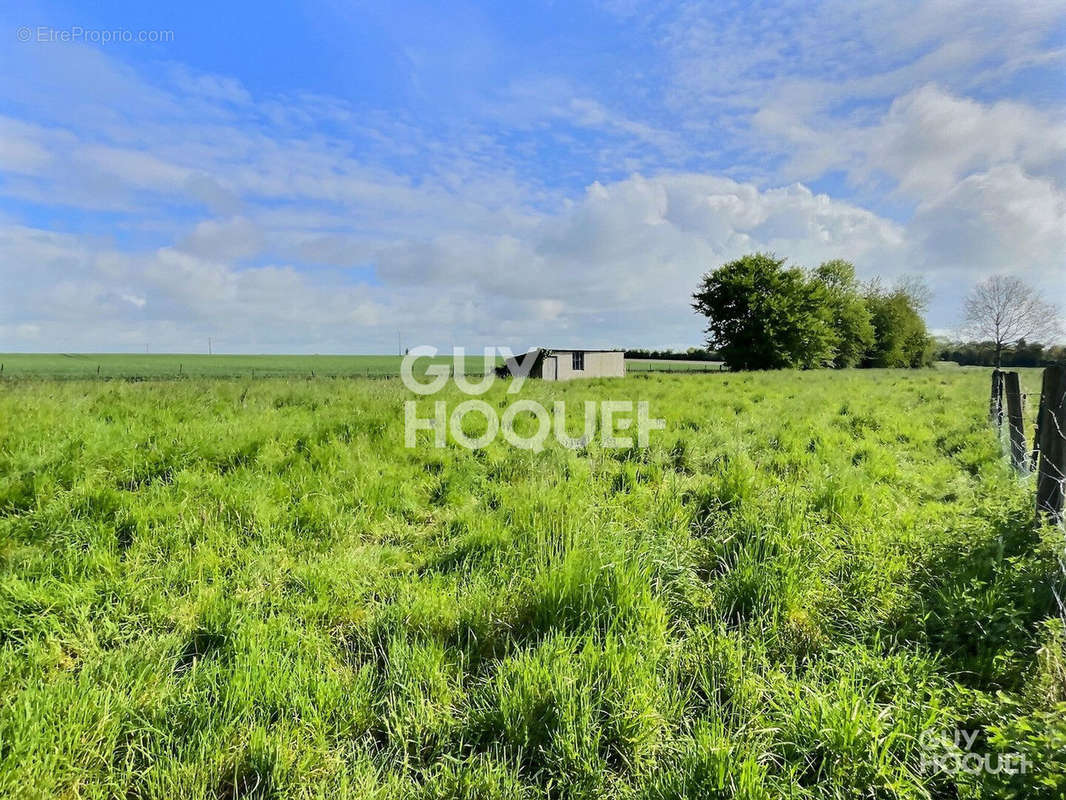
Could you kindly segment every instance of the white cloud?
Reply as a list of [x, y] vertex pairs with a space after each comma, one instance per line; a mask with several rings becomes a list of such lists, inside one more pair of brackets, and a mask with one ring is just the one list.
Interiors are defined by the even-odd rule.
[[126, 293], [120, 295], [121, 299], [138, 308], [142, 308], [146, 305], [147, 301], [145, 297]]
[[190, 253], [207, 258], [230, 262], [243, 260], [260, 252], [263, 246], [263, 233], [256, 224], [243, 217], [235, 217], [224, 220], [206, 220], [197, 224], [191, 233], [180, 242], [179, 247]]
[[455, 343], [528, 345], [557, 337], [559, 330], [598, 344], [685, 344], [700, 340], [701, 322], [688, 309], [689, 295], [703, 270], [753, 249], [775, 249], [809, 262], [860, 252], [866, 265], [887, 269], [902, 246], [897, 226], [866, 211], [819, 196], [799, 185], [765, 191], [724, 178], [684, 174], [591, 185], [581, 200], [538, 215], [532, 225], [526, 215], [508, 229], [489, 234], [471, 230], [421, 240], [393, 241], [370, 251], [380, 282], [347, 283], [342, 272], [311, 273], [286, 266], [239, 268], [225, 257], [226, 231], [247, 224], [239, 219], [197, 224], [181, 248], [166, 247], [147, 253], [123, 254], [83, 240], [24, 229], [0, 230], [0, 264], [14, 256], [43, 265], [37, 285], [23, 289], [16, 302], [34, 313], [28, 320], [65, 342], [79, 335], [84, 347], [121, 329], [123, 341], [150, 339], [155, 349], [185, 349], [212, 334], [234, 349], [254, 349], [278, 340], [325, 351], [331, 342], [390, 341], [399, 328], [439, 345]]
[[1066, 185], [1066, 121], [1015, 102], [1002, 101], [986, 105], [947, 93], [935, 86], [926, 86], [896, 100], [881, 123], [862, 135], [870, 141], [869, 150], [863, 154], [865, 170], [876, 168], [896, 177], [901, 191], [916, 197], [924, 197], [950, 190], [961, 180], [973, 173], [1004, 165], [1011, 165], [1038, 174], [1046, 174]]
[[938, 293], [930, 312], [933, 324], [941, 329], [956, 323], [962, 296], [970, 285], [989, 274], [1005, 272], [1018, 275], [1047, 292], [1049, 300], [1066, 307], [1061, 281], [1066, 263], [1066, 116], [1011, 101], [980, 103], [929, 84], [896, 99], [882, 116], [864, 124], [819, 117], [810, 121], [768, 112], [756, 115], [756, 123], [791, 153], [791, 173], [812, 178], [830, 169], [844, 169], [864, 193], [875, 193], [887, 182], [895, 199], [913, 204], [913, 214], [904, 228], [907, 265], [924, 273]]
[[868, 123], [818, 117], [807, 120], [783, 108], [765, 108], [753, 117], [757, 128], [790, 152], [790, 172], [804, 178], [816, 177], [830, 169], [847, 169], [858, 183], [880, 175], [890, 177], [899, 193], [918, 200], [947, 192], [968, 175], [1002, 165], [1014, 165], [1034, 174], [1047, 176], [1060, 185], [1066, 185], [1066, 116], [1041, 111], [1017, 102], [1002, 101], [986, 104], [952, 94], [930, 83], [896, 99], [882, 116]]
[[854, 3], [849, 0], [831, 0], [823, 3], [785, 2], [771, 10], [754, 4], [723, 16], [713, 3], [687, 2], [677, 14], [663, 14], [667, 21], [654, 31], [664, 37], [676, 70], [672, 90], [676, 104], [702, 110], [710, 103], [726, 103], [737, 108], [757, 109], [788, 100], [805, 113], [824, 110], [844, 102], [887, 100], [935, 80], [957, 91], [971, 90], [981, 83], [999, 82], [1035, 60], [1062, 59], [1062, 50], [1048, 41], [1066, 12], [1066, 1], [1052, 0], [1036, 3], [998, 2], [972, 3], [961, 0], [932, 0], [920, 3], [901, 3], [895, 0]]
[[136, 190], [146, 190], [169, 193], [182, 190], [191, 173], [189, 169], [170, 163], [145, 151], [101, 146], [83, 146], [76, 154], [75, 158], [109, 179]]
[[[232, 349], [391, 350], [399, 327], [411, 342], [528, 345], [557, 337], [608, 345], [689, 345], [700, 341], [702, 325], [687, 305], [699, 273], [746, 252], [769, 249], [807, 266], [835, 256], [854, 260], [865, 278], [921, 270], [944, 291], [933, 308], [933, 325], [947, 326], [963, 287], [988, 271], [1007, 269], [1059, 287], [1065, 245], [1066, 125], [1060, 106], [1038, 107], [1016, 100], [977, 101], [967, 94], [1037, 60], [1055, 60], [1042, 39], [1053, 3], [1017, 13], [997, 3], [964, 14], [957, 3], [941, 2], [903, 14], [892, 4], [786, 8], [781, 15], [740, 16], [729, 25], [692, 3], [651, 38], [663, 46], [671, 118], [644, 118], [639, 105], [597, 96], [575, 80], [542, 75], [507, 81], [482, 111], [485, 121], [460, 119], [446, 134], [431, 135], [402, 117], [355, 109], [340, 99], [308, 94], [256, 98], [235, 79], [171, 67], [155, 82], [89, 48], [51, 49], [48, 60], [26, 47], [6, 94], [28, 119], [0, 119], [0, 190], [8, 201], [108, 215], [93, 235], [63, 234], [18, 224], [0, 225], [0, 272], [5, 335], [21, 342], [31, 328], [41, 333], [35, 347], [110, 349], [151, 340], [155, 349], [190, 349], [211, 334]], [[841, 170], [874, 209], [887, 196], [892, 215], [813, 192], [804, 184]], [[735, 163], [713, 170], [698, 160], [711, 147], [736, 148]], [[627, 1], [629, 25], [651, 24]], [[732, 179], [729, 170], [771, 178]], [[631, 97], [655, 94], [636, 85]]]
[[29, 126], [12, 119], [0, 117], [0, 170], [6, 172], [32, 175], [44, 168], [51, 161], [51, 156], [46, 148], [36, 141], [34, 126]]
[[[952, 271], [960, 279], [977, 280], [997, 272], [1023, 273], [1028, 279], [1049, 287], [1060, 286], [1066, 269], [1066, 193], [1049, 180], [1028, 175], [1014, 164], [995, 167], [988, 171], [968, 176], [946, 193], [931, 202], [921, 204], [912, 223], [912, 245], [930, 267]], [[1063, 293], [1059, 288], [1057, 300], [1061, 302]]]

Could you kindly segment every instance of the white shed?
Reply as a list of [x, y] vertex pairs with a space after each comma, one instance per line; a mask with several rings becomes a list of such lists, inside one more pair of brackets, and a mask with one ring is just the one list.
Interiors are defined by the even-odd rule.
[[[524, 366], [527, 358], [535, 358], [534, 362], [529, 372], [529, 377], [551, 380], [567, 380], [579, 378], [610, 377], [625, 377], [624, 351], [568, 348], [536, 348], [535, 351], [514, 357]], [[518, 371], [513, 359], [509, 359], [508, 367], [513, 374]]]

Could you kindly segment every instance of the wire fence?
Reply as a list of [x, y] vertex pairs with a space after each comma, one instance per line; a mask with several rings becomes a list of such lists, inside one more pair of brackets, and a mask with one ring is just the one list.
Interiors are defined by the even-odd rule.
[[[997, 426], [1003, 446], [1019, 475], [1028, 476], [1035, 471], [1035, 521], [1037, 525], [1050, 524], [1064, 528], [1064, 501], [1066, 497], [1066, 366], [1054, 366], [1044, 369], [1032, 440], [1027, 439], [1025, 429], [1025, 395], [1021, 391], [1018, 373], [993, 370], [989, 410], [989, 419]], [[1059, 584], [1051, 586], [1061, 618], [1066, 622], [1066, 601], [1063, 596], [1066, 585], [1066, 554], [1060, 549], [1058, 556], [1060, 575]]]
[[1053, 366], [1044, 369], [1034, 432], [1030, 447], [1025, 428], [1025, 404], [1028, 398], [1021, 390], [1019, 374], [1013, 371], [994, 370], [992, 374], [989, 413], [989, 419], [997, 426], [1005, 451], [1009, 453], [1012, 465], [1022, 476], [1036, 470], [1035, 510], [1038, 517], [1060, 525], [1063, 521], [1064, 497], [1066, 493], [1066, 366]]

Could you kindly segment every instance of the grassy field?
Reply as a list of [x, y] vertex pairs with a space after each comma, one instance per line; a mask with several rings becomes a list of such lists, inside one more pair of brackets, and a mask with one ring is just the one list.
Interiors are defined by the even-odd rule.
[[[122, 354], [13, 354], [0, 354], [0, 362], [4, 367], [3, 376], [13, 377], [68, 378], [127, 378], [222, 377], [308, 377], [312, 374], [325, 377], [377, 377], [399, 375], [401, 357], [385, 355], [284, 355]], [[435, 359], [438, 363], [451, 363], [449, 356]], [[419, 364], [429, 364], [430, 360], [424, 359]]]
[[[634, 375], [628, 379], [526, 384], [521, 397], [566, 401], [576, 425], [584, 399], [646, 400], [667, 425], [647, 448], [520, 451], [499, 440], [483, 450], [403, 446], [402, 383], [360, 380], [0, 381], [0, 794], [6, 797], [247, 798], [915, 798], [1062, 797], [1066, 791], [1066, 641], [1052, 590], [1061, 579], [1062, 531], [1032, 529], [1032, 487], [1012, 475], [985, 420], [988, 386], [984, 369], [699, 375]], [[975, 752], [1025, 755], [1031, 766], [1023, 775], [930, 768], [928, 731], [979, 731]], [[500, 409], [512, 399], [501, 382], [483, 398]], [[463, 400], [453, 388], [437, 399]]]
[[677, 360], [631, 359], [625, 359], [627, 372], [705, 372], [720, 371], [722, 362], [716, 362]]
[[[307, 377], [313, 373], [316, 377], [378, 377], [399, 375], [402, 357], [386, 355], [287, 355], [117, 354], [13, 354], [0, 354], [0, 363], [3, 367], [0, 377], [85, 378], [153, 379], [183, 377]], [[626, 359], [627, 370], [632, 372], [717, 371], [720, 363], [667, 360]], [[451, 355], [418, 361], [420, 370], [430, 363], [452, 363]], [[471, 354], [469, 369], [479, 373], [482, 369], [481, 354]]]

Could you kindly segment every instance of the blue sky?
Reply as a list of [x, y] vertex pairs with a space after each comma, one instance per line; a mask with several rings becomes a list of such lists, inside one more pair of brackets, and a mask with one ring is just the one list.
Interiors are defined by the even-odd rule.
[[[210, 336], [232, 352], [390, 352], [399, 330], [407, 344], [687, 346], [701, 343], [702, 322], [687, 307], [700, 273], [748, 251], [770, 249], [806, 267], [837, 256], [853, 260], [863, 278], [921, 274], [935, 290], [928, 321], [939, 331], [956, 325], [962, 296], [975, 281], [1001, 271], [1020, 275], [1066, 305], [1066, 5], [1062, 3], [667, 3], [619, 0], [599, 3], [315, 3], [198, 5], [27, 3], [0, 13], [0, 197], [0, 350], [198, 351]], [[100, 41], [103, 32], [163, 31], [167, 41]]]

